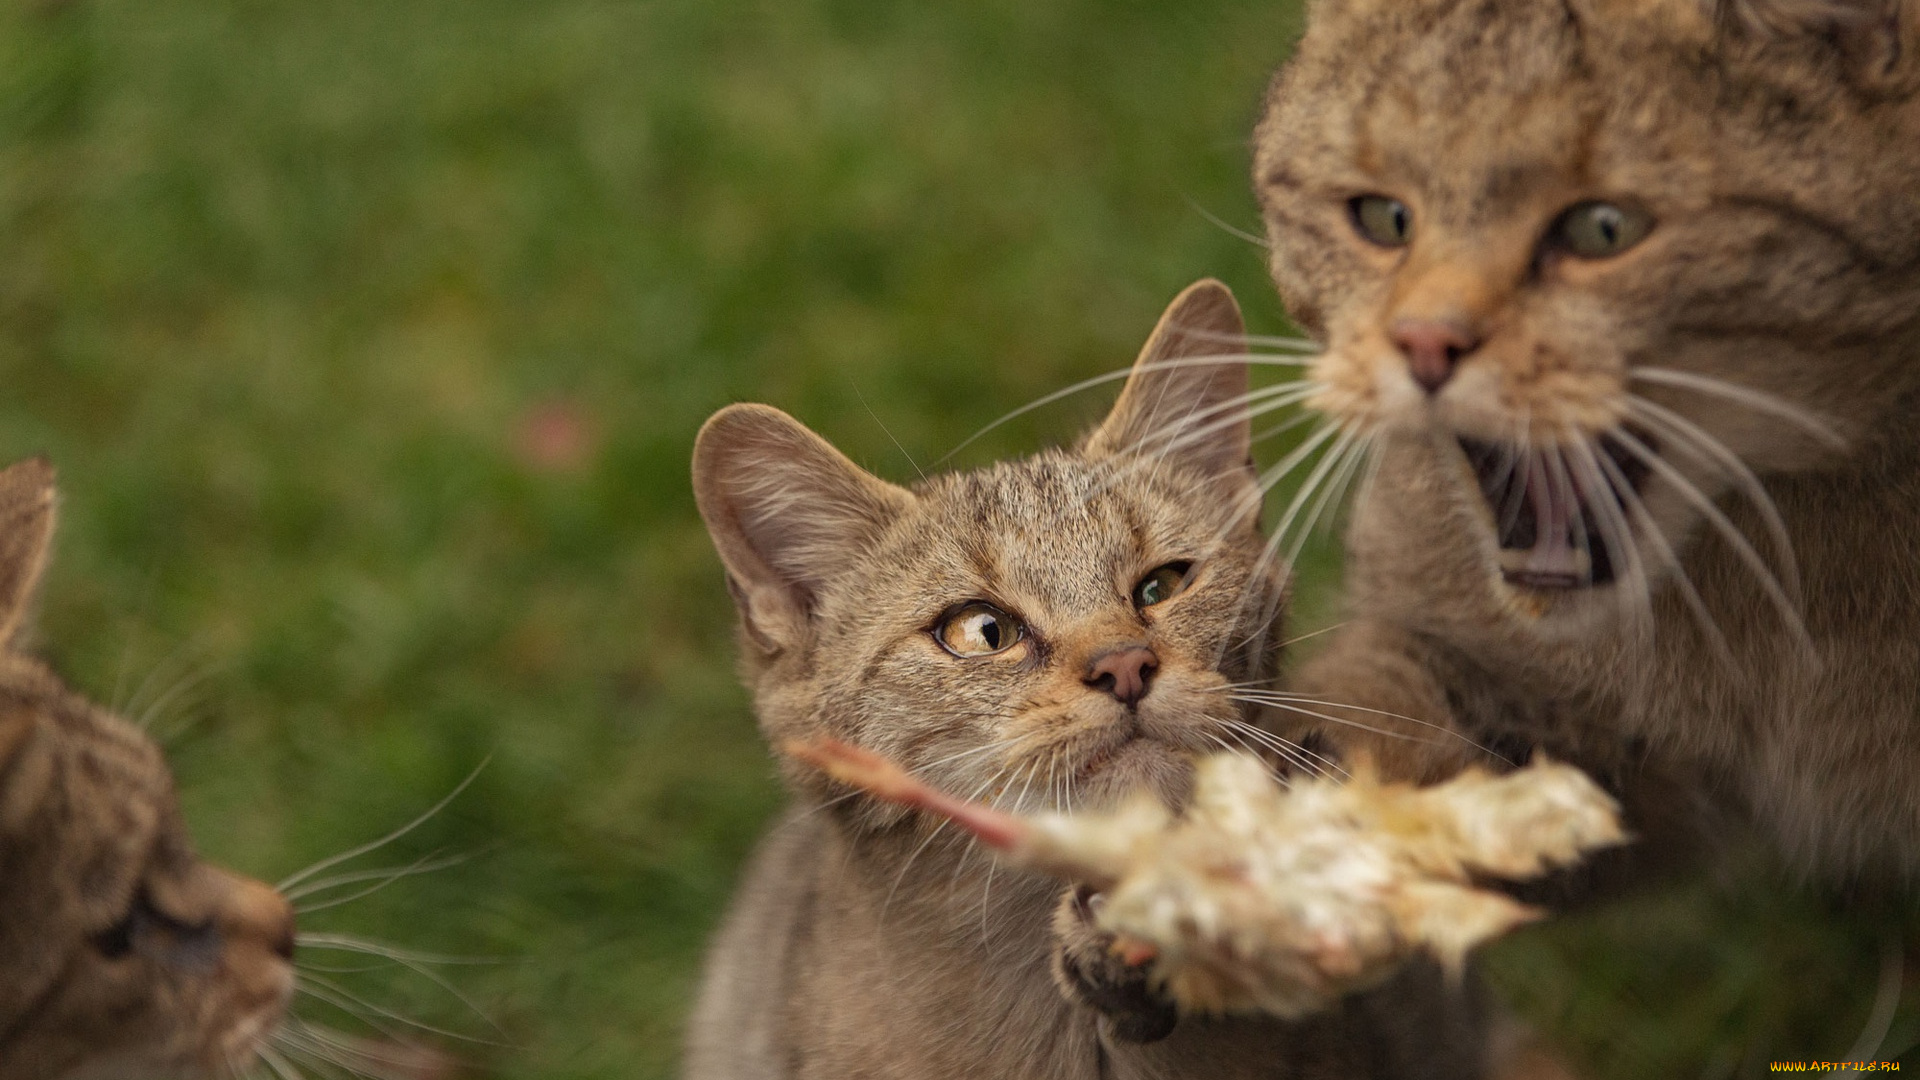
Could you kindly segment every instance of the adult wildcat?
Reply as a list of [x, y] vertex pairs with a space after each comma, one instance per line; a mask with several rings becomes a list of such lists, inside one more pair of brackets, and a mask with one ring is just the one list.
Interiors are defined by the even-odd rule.
[[[1444, 724], [1497, 748], [1542, 745], [1633, 786], [1653, 772], [1678, 776], [1661, 803], [1678, 823], [1701, 818], [1677, 792], [1702, 791], [1749, 814], [1805, 873], [1912, 881], [1920, 860], [1920, 576], [1920, 427], [1920, 79], [1920, 2], [1890, 0], [1319, 0], [1295, 58], [1275, 81], [1257, 139], [1255, 175], [1272, 243], [1271, 270], [1298, 318], [1326, 347], [1313, 366], [1320, 409], [1373, 441], [1378, 461], [1353, 513], [1349, 589], [1355, 619], [1298, 680], [1311, 695]], [[1455, 768], [1458, 747], [1310, 723], [1294, 731], [1416, 776]], [[1377, 727], [1396, 723], [1378, 713], [1335, 713]], [[1643, 817], [1650, 840], [1676, 831]]]
[[176, 807], [170, 774], [156, 747], [142, 732], [68, 690], [46, 667], [18, 650], [17, 637], [44, 564], [54, 523], [54, 473], [44, 461], [30, 460], [0, 471], [0, 1080], [166, 1080], [231, 1074], [246, 1066], [280, 1021], [292, 990], [293, 919], [287, 902], [270, 888], [211, 866], [195, 856]]
[[[740, 611], [743, 669], [770, 741], [831, 736], [880, 752], [947, 790], [1026, 809], [1103, 804], [1143, 787], [1176, 802], [1188, 784], [1190, 754], [1229, 747], [1245, 732], [1227, 691], [1270, 672], [1272, 633], [1285, 588], [1257, 529], [1241, 358], [1239, 313], [1225, 287], [1206, 281], [1181, 294], [1163, 317], [1110, 416], [1076, 448], [930, 479], [911, 491], [873, 478], [783, 412], [748, 404], [723, 410], [704, 426], [694, 452], [694, 490]], [[807, 769], [786, 769], [795, 804], [762, 844], [713, 951], [690, 1033], [687, 1075], [695, 1080], [751, 1078], [1460, 1077], [1480, 1074], [1474, 1007], [1422, 970], [1311, 1023], [1186, 1018], [1170, 1034], [1134, 979], [1098, 967], [1103, 954], [1050, 882], [1000, 869], [923, 817], [846, 794]]]

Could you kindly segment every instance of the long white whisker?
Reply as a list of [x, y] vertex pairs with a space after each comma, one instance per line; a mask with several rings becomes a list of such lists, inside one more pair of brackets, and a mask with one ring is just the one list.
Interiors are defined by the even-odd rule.
[[[994, 741], [975, 747], [953, 753], [926, 763], [916, 763], [912, 770], [919, 775], [930, 777], [942, 768], [977, 756], [1007, 749], [1018, 745], [1025, 740], [1021, 737], [1012, 737]], [[1004, 712], [997, 711], [977, 714], [981, 718], [997, 719], [1005, 716]]]
[[1708, 640], [1708, 644], [1722, 664], [1730, 671], [1737, 668], [1730, 645], [1692, 582], [1671, 543], [1650, 513], [1629, 480], [1606, 454], [1594, 454], [1595, 463], [1606, 473], [1620, 497], [1634, 515], [1644, 526], [1644, 534], [1654, 546], [1662, 562], [1670, 571], [1676, 589]]
[[1318, 384], [1303, 380], [1282, 383], [1256, 389], [1193, 411], [1179, 423], [1166, 424], [1132, 448], [1133, 453], [1143, 455], [1153, 452], [1165, 455], [1203, 441], [1218, 432], [1245, 423], [1252, 418], [1305, 400], [1318, 390]]
[[[378, 956], [399, 965], [429, 981], [456, 1000], [495, 1031], [504, 1032], [496, 1022], [470, 998], [429, 965], [463, 963], [457, 959], [414, 953], [342, 936], [316, 935], [301, 935], [298, 942], [302, 948], [327, 947]], [[306, 976], [317, 977], [316, 969], [304, 964], [300, 969]]]
[[376, 1015], [371, 1014], [368, 1008], [351, 997], [343, 997], [327, 986], [318, 984], [316, 980], [310, 977], [296, 983], [296, 995], [302, 995], [331, 1006], [363, 1023], [389, 1038], [401, 1039], [400, 1033], [384, 1024]]
[[983, 885], [980, 903], [980, 928], [983, 945], [991, 946], [990, 922], [989, 918], [991, 887], [998, 864], [997, 860], [989, 860], [987, 873]]
[[1323, 768], [1330, 768], [1345, 775], [1345, 771], [1339, 765], [1311, 752], [1300, 744], [1241, 720], [1230, 719], [1223, 721], [1239, 738], [1246, 739], [1267, 747], [1301, 769], [1309, 776], [1323, 775]]
[[1250, 443], [1255, 445], [1276, 437], [1304, 424], [1314, 422], [1323, 418], [1319, 414], [1311, 412], [1302, 412], [1279, 424], [1264, 429], [1252, 435]]
[[[328, 1026], [295, 1018], [291, 1023], [316, 1054], [325, 1053], [341, 1068], [356, 1076], [368, 1076], [380, 1080], [410, 1080], [417, 1075], [417, 1062], [393, 1056], [393, 1052], [359, 1039], [352, 1038]], [[395, 1042], [396, 1049], [405, 1049], [410, 1045], [402, 1039]]]
[[[336, 981], [325, 977], [311, 974], [300, 982], [300, 990], [345, 1009], [340, 1000], [350, 1002], [369, 1012], [419, 1030], [444, 1037], [482, 1045], [503, 1046], [507, 1044], [488, 1041], [450, 1030], [432, 1026], [371, 1003], [347, 990]], [[337, 996], [338, 1000], [330, 999], [315, 989]], [[371, 1018], [363, 1014], [359, 1018], [371, 1023]]]
[[[1329, 424], [1308, 435], [1296, 448], [1280, 461], [1260, 474], [1254, 489], [1249, 493], [1250, 509], [1259, 505], [1267, 492], [1295, 469], [1308, 460], [1330, 440], [1340, 435], [1343, 430], [1338, 425]], [[1285, 534], [1277, 529], [1266, 543], [1249, 577], [1239, 602], [1243, 607], [1252, 602], [1273, 561], [1277, 556]], [[1262, 617], [1253, 620], [1254, 630], [1239, 644], [1243, 647], [1249, 646], [1266, 631], [1271, 620], [1271, 613], [1263, 613]]]
[[1837, 451], [1847, 449], [1848, 442], [1831, 424], [1817, 415], [1778, 397], [1755, 389], [1691, 372], [1657, 367], [1640, 366], [1629, 369], [1629, 377], [1651, 383], [1683, 388], [1732, 401], [1792, 423]]
[[347, 1057], [364, 1058], [386, 1064], [402, 1064], [396, 1060], [389, 1060], [375, 1050], [359, 1045], [359, 1041], [351, 1038], [333, 1028], [302, 1018], [290, 1017], [282, 1032], [296, 1037], [315, 1049], [324, 1048], [333, 1051], [333, 1061], [343, 1068], [354, 1070], [355, 1066]]
[[1592, 553], [1586, 544], [1587, 525], [1585, 503], [1572, 480], [1571, 473], [1566, 461], [1565, 443], [1554, 443], [1545, 449], [1542, 455], [1552, 501], [1563, 502], [1569, 507], [1567, 516], [1568, 540], [1576, 551], [1587, 556], [1587, 566], [1582, 575], [1587, 584], [1591, 585], [1593, 572]]
[[169, 652], [153, 665], [123, 702], [120, 691], [124, 688], [124, 669], [121, 679], [117, 680], [111, 711], [124, 716], [131, 716], [150, 712], [150, 706], [146, 703], [147, 695], [162, 678], [174, 678], [173, 671], [191, 668], [195, 662], [190, 653], [190, 646], [183, 645]]
[[[1263, 471], [1258, 478], [1257, 487], [1262, 495], [1270, 491], [1283, 479], [1307, 460], [1329, 440], [1341, 435], [1344, 428], [1338, 424], [1328, 423], [1307, 436], [1286, 456], [1274, 465]], [[1309, 414], [1319, 419], [1318, 414]]]
[[1230, 696], [1247, 703], [1284, 709], [1408, 741], [1432, 742], [1406, 733], [1371, 727], [1355, 721], [1308, 711], [1295, 706], [1306, 704], [1378, 715], [1400, 720], [1431, 729], [1457, 740], [1494, 759], [1512, 765], [1517, 764], [1451, 727], [1384, 710], [1325, 700], [1284, 692], [1250, 694], [1242, 692]]
[[1812, 642], [1801, 619], [1797, 602], [1786, 593], [1766, 562], [1742, 533], [1714, 504], [1671, 465], [1625, 428], [1613, 431], [1613, 437], [1670, 484], [1704, 517], [1709, 521], [1752, 572], [1765, 593], [1780, 613], [1790, 633], [1808, 653], [1813, 651]]
[[1357, 436], [1354, 430], [1342, 427], [1327, 429], [1338, 432], [1338, 438], [1328, 452], [1322, 457], [1309, 474], [1287, 507], [1275, 528], [1268, 546], [1277, 548], [1282, 540], [1287, 537], [1296, 519], [1323, 481], [1341, 461]]
[[410, 822], [378, 839], [317, 862], [281, 881], [275, 889], [284, 894], [290, 889], [318, 873], [377, 850], [403, 837], [439, 813], [470, 786], [491, 761], [490, 754], [446, 796]]
[[1026, 779], [1022, 785], [1019, 795], [1011, 802], [1010, 807], [1013, 813], [1027, 813], [1027, 800], [1031, 792], [1032, 786], [1038, 775], [1040, 761], [1032, 761], [1023, 770]]
[[[990, 776], [963, 799], [968, 802], [977, 802], [999, 783], [1003, 786], [1008, 781], [1009, 769], [1003, 768]], [[963, 845], [949, 881], [949, 897], [954, 892], [970, 858], [976, 849], [973, 845], [967, 844], [964, 836], [959, 838]]]
[[295, 968], [301, 972], [310, 971], [332, 975], [354, 975], [385, 970], [395, 965], [391, 962], [354, 964], [350, 966], [333, 964], [319, 964], [301, 956], [294, 961]]
[[273, 1034], [272, 1041], [277, 1050], [284, 1052], [289, 1061], [302, 1061], [323, 1077], [337, 1077], [343, 1075], [358, 1077], [370, 1077], [374, 1080], [383, 1080], [382, 1075], [357, 1069], [336, 1051], [288, 1023]]
[[1715, 465], [1738, 486], [1754, 510], [1760, 514], [1773, 542], [1785, 587], [1791, 597], [1801, 597], [1801, 584], [1788, 530], [1776, 504], [1759, 479], [1730, 449], [1703, 429], [1682, 416], [1653, 402], [1630, 396], [1628, 400], [1629, 410], [1648, 426], [1656, 429], [1676, 446], [1690, 451], [1699, 460]]
[[[1253, 418], [1293, 406], [1313, 393], [1314, 388], [1298, 389], [1287, 383], [1279, 387], [1267, 388], [1195, 412], [1178, 423], [1165, 424], [1157, 431], [1104, 464], [1111, 474], [1107, 484], [1144, 466], [1156, 470], [1178, 451], [1202, 442], [1220, 431], [1250, 422]], [[1209, 417], [1220, 417], [1204, 423], [1198, 422]]]
[[1201, 730], [1200, 735], [1219, 749], [1221, 753], [1238, 758], [1250, 758], [1257, 761], [1275, 783], [1283, 786], [1287, 786], [1287, 777], [1273, 765], [1269, 756], [1260, 752], [1256, 747], [1239, 742], [1237, 736], [1229, 729], [1223, 729], [1221, 733]]
[[1275, 708], [1332, 723], [1353, 728], [1399, 741], [1427, 744], [1438, 744], [1440, 740], [1426, 739], [1410, 734], [1377, 727], [1360, 722], [1315, 711], [1288, 702], [1263, 702], [1265, 707]]
[[301, 949], [314, 949], [358, 953], [387, 959], [397, 963], [415, 963], [433, 965], [458, 966], [498, 964], [504, 962], [500, 957], [444, 955], [405, 949], [376, 941], [345, 934], [309, 932], [302, 931], [298, 936], [297, 943]]
[[[929, 467], [938, 467], [990, 432], [1025, 414], [1098, 386], [1127, 379], [1137, 369], [1123, 368], [1086, 379], [1045, 395], [1004, 414], [967, 437]], [[1168, 370], [1189, 367], [1219, 367], [1231, 362], [1267, 366], [1298, 366], [1293, 362], [1282, 358], [1240, 353], [1212, 356], [1185, 357], [1147, 362], [1136, 367], [1141, 372]]]
[[[148, 730], [177, 700], [192, 693], [216, 673], [216, 668], [204, 665], [199, 671], [186, 675], [142, 710], [132, 722], [143, 730]], [[171, 737], [178, 737], [180, 731], [174, 731]]]
[[1885, 1043], [1903, 994], [1905, 969], [1902, 942], [1897, 934], [1889, 934], [1882, 944], [1881, 966], [1874, 1001], [1864, 1026], [1846, 1055], [1847, 1060], [1862, 1061], [1876, 1057]]
[[938, 838], [946, 827], [946, 821], [931, 821], [931, 826], [922, 842], [914, 848], [905, 861], [891, 886], [878, 914], [878, 923], [884, 928], [891, 903], [919, 855]]
[[265, 1063], [274, 1074], [282, 1080], [304, 1080], [302, 1074], [289, 1062], [270, 1047], [262, 1045], [256, 1048], [256, 1053], [260, 1060]]
[[1641, 630], [1651, 639], [1654, 629], [1648, 573], [1635, 543], [1625, 505], [1596, 462], [1600, 455], [1591, 442], [1574, 436], [1578, 434], [1569, 430], [1566, 445], [1575, 451], [1571, 466], [1578, 474], [1581, 483], [1594, 494], [1588, 502], [1596, 516], [1600, 542], [1613, 572], [1623, 628]]
[[1210, 211], [1189, 196], [1184, 199], [1190, 208], [1210, 223], [1228, 234], [1264, 249], [1270, 246], [1265, 238], [1232, 225]]
[[1232, 429], [1270, 411], [1301, 402], [1313, 394], [1313, 388], [1294, 382], [1284, 382], [1278, 386], [1267, 386], [1206, 407], [1195, 407], [1174, 423], [1166, 423], [1107, 463], [1109, 469], [1132, 471], [1138, 467], [1142, 456], [1157, 477], [1163, 462], [1181, 450], [1204, 442], [1222, 430]]
[[1322, 484], [1322, 491], [1296, 534], [1287, 554], [1288, 565], [1296, 565], [1302, 550], [1329, 506], [1338, 507], [1348, 482], [1366, 456], [1369, 440], [1355, 431], [1345, 447], [1336, 447], [1335, 454], [1344, 454], [1344, 459]]
[[429, 854], [404, 867], [392, 867], [356, 873], [337, 875], [309, 883], [285, 898], [291, 901], [356, 882], [371, 881], [375, 884], [347, 896], [326, 901], [316, 905], [297, 907], [297, 913], [302, 915], [353, 902], [371, 895], [400, 880], [435, 872], [465, 863], [474, 858], [470, 853], [440, 857]]
[[1278, 754], [1285, 758], [1285, 751], [1278, 748], [1268, 747], [1258, 741], [1251, 741], [1238, 730], [1223, 726], [1218, 733], [1203, 730], [1200, 735], [1226, 752], [1238, 756], [1250, 756], [1259, 759], [1276, 782], [1286, 785], [1286, 778], [1282, 772], [1271, 764], [1271, 755]]
[[1251, 345], [1287, 349], [1300, 352], [1318, 354], [1322, 351], [1319, 343], [1306, 338], [1251, 334], [1245, 334], [1242, 338]]

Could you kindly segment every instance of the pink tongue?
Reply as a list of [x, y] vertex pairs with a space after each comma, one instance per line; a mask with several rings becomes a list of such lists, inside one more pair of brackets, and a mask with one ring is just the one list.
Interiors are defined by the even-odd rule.
[[1578, 550], [1572, 540], [1573, 519], [1578, 504], [1568, 478], [1552, 475], [1544, 462], [1537, 455], [1530, 464], [1526, 480], [1527, 500], [1523, 512], [1531, 511], [1536, 515], [1535, 542], [1533, 547], [1511, 556], [1505, 569], [1533, 575], [1583, 577], [1587, 572], [1587, 554]]

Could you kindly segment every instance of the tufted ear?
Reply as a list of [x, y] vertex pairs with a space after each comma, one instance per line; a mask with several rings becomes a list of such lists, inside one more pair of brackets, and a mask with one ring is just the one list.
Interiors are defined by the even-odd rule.
[[33, 458], [0, 470], [0, 647], [13, 647], [32, 602], [45, 565], [55, 520], [55, 474], [52, 465], [43, 458]]
[[749, 638], [769, 655], [801, 644], [808, 634], [811, 614], [821, 588], [913, 504], [913, 494], [867, 473], [791, 416], [769, 406], [745, 404], [728, 407], [709, 419], [698, 435], [693, 456], [693, 483], [699, 510], [728, 574], [728, 581]]
[[1802, 36], [1825, 39], [1842, 51], [1850, 77], [1861, 89], [1877, 93], [1905, 93], [1920, 88], [1920, 0], [1699, 0], [1725, 30], [1752, 38]]
[[1135, 450], [1146, 460], [1170, 459], [1237, 486], [1253, 484], [1249, 424], [1245, 400], [1248, 388], [1247, 344], [1240, 310], [1226, 285], [1208, 278], [1188, 287], [1168, 306], [1143, 349], [1114, 408], [1083, 445], [1084, 452], [1101, 457]]

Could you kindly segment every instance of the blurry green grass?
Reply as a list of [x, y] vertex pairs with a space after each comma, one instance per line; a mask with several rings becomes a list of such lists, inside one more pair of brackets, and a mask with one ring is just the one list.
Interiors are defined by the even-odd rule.
[[[402, 864], [440, 850], [475, 858], [308, 919], [308, 927], [500, 962], [446, 971], [497, 1030], [428, 980], [390, 969], [337, 976], [379, 1007], [485, 1041], [447, 1044], [492, 1077], [668, 1076], [701, 948], [777, 790], [731, 668], [731, 612], [684, 481], [693, 431], [718, 406], [749, 398], [785, 406], [882, 474], [901, 479], [947, 450], [1001, 413], [1078, 379], [1125, 365], [1167, 298], [1202, 274], [1232, 283], [1258, 331], [1285, 328], [1256, 247], [1209, 223], [1201, 210], [1254, 229], [1243, 147], [1265, 79], [1298, 28], [1294, 3], [989, 0], [973, 3], [428, 0], [318, 4], [165, 0], [4, 0], [0, 54], [0, 455], [51, 454], [63, 473], [63, 526], [42, 620], [43, 648], [81, 687], [147, 721], [169, 746], [190, 820], [209, 854], [269, 879], [383, 833], [436, 800], [491, 754], [473, 789], [378, 861]], [[1734, 905], [1697, 890], [1654, 910], [1537, 934], [1500, 952], [1494, 966], [1541, 1017], [1620, 1076], [1693, 1075], [1761, 1030], [1808, 1032], [1804, 1055], [1837, 1055], [1857, 1031], [1877, 966], [1870, 930], [1835, 925], [1794, 898]], [[1002, 426], [958, 457], [963, 465], [1066, 438], [1106, 405], [1099, 391]], [[1299, 625], [1325, 625], [1333, 556], [1317, 548], [1306, 564]]]

